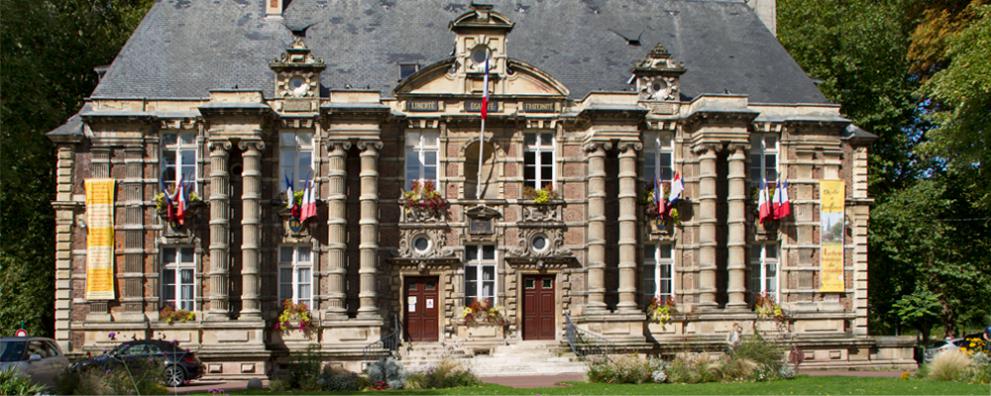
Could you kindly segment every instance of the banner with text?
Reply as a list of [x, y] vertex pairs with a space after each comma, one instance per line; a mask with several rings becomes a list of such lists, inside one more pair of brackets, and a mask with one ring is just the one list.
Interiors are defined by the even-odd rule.
[[115, 179], [89, 179], [85, 180], [87, 231], [86, 292], [86, 300], [107, 300], [115, 298], [113, 277], [114, 271], [114, 219]]
[[821, 237], [820, 244], [820, 292], [845, 292], [844, 271], [844, 252], [843, 248], [844, 232], [845, 187], [844, 180], [820, 180], [820, 233]]

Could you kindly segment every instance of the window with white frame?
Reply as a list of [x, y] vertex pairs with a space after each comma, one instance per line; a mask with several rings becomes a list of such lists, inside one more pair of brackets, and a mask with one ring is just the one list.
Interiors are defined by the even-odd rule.
[[497, 304], [495, 291], [496, 289], [496, 261], [495, 246], [491, 245], [474, 245], [465, 247], [465, 305], [467, 306], [476, 301], [487, 301], [493, 305]]
[[438, 157], [439, 145], [439, 133], [432, 131], [423, 131], [421, 132], [408, 132], [406, 136], [405, 155], [405, 189], [412, 189], [413, 182], [423, 183], [430, 180], [437, 187], [439, 159]]
[[642, 167], [641, 180], [652, 187], [655, 180], [665, 181], [669, 181], [673, 179], [675, 165], [674, 150], [674, 140], [671, 133], [644, 133], [644, 148], [642, 156]]
[[555, 145], [553, 133], [549, 132], [542, 132], [538, 133], [526, 133], [524, 136], [524, 186], [536, 189], [539, 189], [549, 185], [553, 186], [554, 181]]
[[279, 301], [290, 300], [294, 303], [305, 303], [311, 306], [312, 290], [312, 255], [311, 246], [282, 246], [279, 250], [279, 270], [278, 274], [279, 292]]
[[747, 288], [751, 298], [750, 301], [754, 301], [754, 297], [759, 294], [765, 293], [776, 301], [778, 301], [778, 268], [779, 246], [777, 242], [761, 242], [749, 246], [748, 253], [748, 283]]
[[195, 311], [196, 288], [195, 263], [194, 251], [192, 247], [162, 247], [161, 252], [162, 285], [161, 302], [163, 306], [170, 306], [175, 310]]
[[749, 173], [749, 180], [754, 186], [758, 186], [763, 179], [770, 183], [774, 183], [778, 176], [778, 142], [777, 135], [773, 134], [766, 134], [756, 133], [751, 135], [750, 148]]
[[645, 246], [643, 252], [643, 263], [641, 271], [642, 275], [641, 296], [642, 305], [648, 306], [655, 297], [669, 298], [674, 298], [675, 295], [674, 290], [674, 244], [666, 243]]
[[194, 190], [196, 187], [196, 159], [197, 155], [196, 134], [191, 132], [185, 133], [170, 133], [163, 133], [161, 137], [161, 158], [162, 180], [166, 187], [170, 189], [174, 188], [176, 181], [180, 179], [189, 184]]
[[294, 184], [294, 191], [301, 191], [305, 186], [306, 181], [313, 177], [313, 134], [306, 132], [280, 132], [279, 159], [280, 172], [279, 179], [280, 191], [286, 191], [286, 179]]

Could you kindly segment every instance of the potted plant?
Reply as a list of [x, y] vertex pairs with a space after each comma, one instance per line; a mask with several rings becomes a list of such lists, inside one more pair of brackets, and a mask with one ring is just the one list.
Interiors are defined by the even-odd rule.
[[648, 307], [648, 316], [651, 321], [660, 325], [663, 330], [671, 319], [673, 314], [677, 313], [675, 302], [671, 296], [655, 296]]
[[[754, 312], [756, 313], [758, 320], [773, 320], [777, 328], [782, 331], [787, 330], [787, 317], [782, 307], [776, 302], [774, 297], [765, 292], [762, 292], [755, 297], [754, 306]], [[754, 323], [755, 332], [757, 325], [757, 320]]]
[[275, 330], [287, 333], [297, 329], [307, 335], [312, 330], [311, 323], [312, 323], [310, 310], [305, 303], [295, 303], [290, 299], [283, 300], [283, 309], [276, 321], [273, 327]]
[[190, 311], [183, 309], [176, 310], [170, 305], [166, 305], [159, 311], [159, 320], [167, 323], [171, 325], [176, 322], [188, 322], [195, 321], [196, 317], [195, 312]]
[[504, 335], [504, 328], [508, 322], [505, 318], [502, 312], [502, 308], [491, 304], [486, 300], [475, 300], [462, 311], [462, 318], [466, 327], [466, 333], [474, 337], [483, 337], [502, 338]]
[[552, 184], [548, 183], [540, 188], [524, 187], [523, 192], [524, 199], [529, 199], [532, 203], [540, 205], [545, 205], [553, 202], [559, 199], [559, 197], [553, 188]]
[[419, 221], [440, 220], [446, 217], [449, 203], [437, 189], [432, 181], [423, 181], [425, 182], [414, 181], [410, 190], [402, 192], [401, 204], [407, 221]]

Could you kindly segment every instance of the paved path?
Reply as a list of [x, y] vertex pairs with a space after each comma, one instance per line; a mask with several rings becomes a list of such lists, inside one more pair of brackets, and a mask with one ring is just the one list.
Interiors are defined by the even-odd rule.
[[515, 376], [483, 377], [479, 379], [483, 382], [502, 385], [517, 388], [559, 387], [566, 386], [559, 383], [566, 381], [585, 381], [585, 374], [558, 374], [556, 375]]
[[801, 370], [800, 368], [799, 372], [801, 375], [816, 376], [830, 376], [853, 377], [877, 377], [896, 378], [901, 376], [903, 370]]
[[[184, 386], [176, 388], [167, 388], [168, 392], [172, 394], [205, 393], [215, 389], [220, 389], [224, 391], [241, 390], [246, 389], [248, 380], [195, 380]], [[269, 382], [267, 379], [263, 379], [263, 386], [267, 387]]]

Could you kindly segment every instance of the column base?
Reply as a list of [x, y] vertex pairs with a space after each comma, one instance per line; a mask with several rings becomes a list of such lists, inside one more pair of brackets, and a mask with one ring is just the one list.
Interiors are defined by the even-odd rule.
[[647, 324], [646, 315], [642, 312], [622, 312], [598, 314], [584, 314], [579, 321], [579, 326], [601, 337], [608, 342], [608, 347], [620, 349], [637, 348], [647, 345], [645, 333]]
[[204, 316], [204, 321], [209, 322], [215, 322], [230, 321], [231, 319], [229, 314], [226, 310], [224, 311], [207, 311]]
[[360, 318], [345, 320], [321, 320], [321, 349], [326, 352], [338, 354], [360, 354], [364, 353], [379, 354], [388, 353], [381, 346], [375, 344], [381, 341], [383, 320], [367, 320]]
[[741, 312], [749, 311], [749, 305], [744, 302], [731, 302], [726, 305], [725, 311]]

